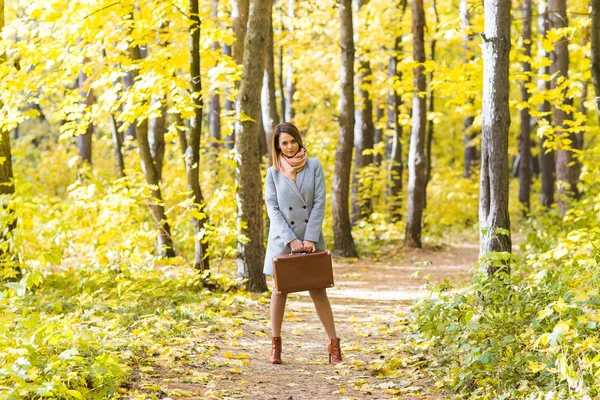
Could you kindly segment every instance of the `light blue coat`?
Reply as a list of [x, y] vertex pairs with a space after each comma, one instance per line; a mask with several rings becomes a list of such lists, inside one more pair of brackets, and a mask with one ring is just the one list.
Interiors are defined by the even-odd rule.
[[294, 239], [314, 241], [316, 250], [326, 250], [322, 230], [322, 225], [324, 217], [326, 192], [324, 174], [319, 160], [315, 158], [308, 158], [304, 169], [296, 175], [296, 184], [273, 167], [268, 168], [265, 187], [265, 198], [267, 210], [270, 221], [270, 226], [264, 266], [264, 274], [273, 276], [273, 257], [291, 252], [290, 244]]

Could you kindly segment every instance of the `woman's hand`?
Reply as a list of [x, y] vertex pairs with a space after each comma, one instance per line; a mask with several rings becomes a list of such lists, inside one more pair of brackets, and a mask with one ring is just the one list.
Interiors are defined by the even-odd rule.
[[304, 251], [311, 253], [316, 251], [315, 246], [315, 242], [314, 242], [306, 240], [301, 243], [303, 243]]
[[294, 239], [291, 243], [290, 241], [290, 245], [292, 252], [296, 253], [300, 252], [305, 251], [305, 249], [302, 241], [298, 240], [299, 239]]

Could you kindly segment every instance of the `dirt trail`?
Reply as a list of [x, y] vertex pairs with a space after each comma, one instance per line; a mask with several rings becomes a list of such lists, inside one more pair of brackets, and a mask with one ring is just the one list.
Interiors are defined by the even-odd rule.
[[[266, 363], [270, 347], [270, 333], [268, 315], [268, 304], [261, 303], [247, 309], [246, 314], [233, 329], [238, 330], [235, 339], [225, 340], [207, 334], [197, 346], [211, 347], [210, 357], [181, 361], [171, 365], [158, 361], [147, 375], [141, 372], [133, 389], [139, 393], [153, 393], [156, 398], [303, 400], [318, 400], [444, 398], [443, 394], [436, 392], [435, 382], [431, 382], [416, 368], [398, 366], [396, 370], [391, 372], [381, 368], [392, 350], [399, 347], [406, 334], [399, 322], [401, 316], [409, 310], [413, 301], [427, 295], [430, 291], [420, 288], [424, 282], [422, 278], [410, 278], [417, 269], [424, 275], [430, 274], [432, 282], [438, 283], [449, 277], [454, 282], [466, 281], [477, 260], [477, 246], [467, 244], [438, 250], [428, 249], [406, 251], [399, 261], [385, 261], [373, 262], [362, 260], [351, 262], [333, 259], [336, 287], [328, 290], [345, 361], [345, 365], [334, 367], [327, 364], [327, 337], [307, 293], [289, 295], [282, 335], [284, 364], [277, 366]], [[414, 266], [423, 262], [431, 263], [423, 267]]]

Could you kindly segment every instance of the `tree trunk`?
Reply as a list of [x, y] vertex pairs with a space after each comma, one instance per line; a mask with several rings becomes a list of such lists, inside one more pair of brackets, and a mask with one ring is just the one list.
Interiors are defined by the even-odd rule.
[[159, 175], [154, 163], [151, 152], [148, 135], [148, 120], [144, 120], [139, 123], [136, 130], [140, 156], [141, 166], [150, 189], [151, 196], [149, 206], [153, 217], [159, 230], [158, 241], [158, 251], [161, 257], [174, 257], [175, 253], [173, 247], [170, 227], [165, 212], [160, 186]]
[[113, 144], [113, 149], [115, 157], [116, 167], [118, 173], [121, 178], [126, 176], [125, 171], [124, 161], [122, 152], [123, 138], [123, 133], [119, 131], [119, 126], [117, 121], [113, 113], [111, 111], [110, 115], [111, 125], [110, 124]]
[[[426, 161], [425, 180], [424, 208], [427, 208], [427, 187], [431, 177], [432, 151], [432, 146], [435, 126], [433, 118], [427, 120], [427, 128], [425, 150]], [[429, 91], [429, 113], [432, 114], [435, 112], [435, 106], [434, 102], [435, 98], [435, 92], [432, 86]], [[437, 40], [434, 33], [434, 37], [431, 41], [430, 50], [430, 60], [435, 64], [435, 53]], [[436, 28], [436, 33], [440, 23], [436, 5], [436, 0], [433, 0], [432, 5], [434, 13]], [[429, 75], [429, 79], [430, 85], [433, 80], [433, 69]]]
[[[92, 163], [92, 135], [94, 130], [92, 122], [88, 120], [86, 128], [86, 133], [77, 136], [77, 143], [79, 159], [78, 168], [87, 163], [90, 167]], [[82, 72], [80, 72], [78, 78], [78, 85], [80, 92], [80, 94], [87, 108], [93, 104], [94, 100], [94, 95], [92, 89], [86, 86], [87, 76]]]
[[[530, 206], [530, 196], [532, 175], [531, 162], [531, 148], [530, 133], [531, 129], [529, 107], [524, 107], [520, 112], [520, 142], [519, 185], [519, 200], [525, 213], [528, 213]], [[527, 58], [522, 63], [522, 68], [526, 76], [524, 80], [521, 84], [521, 101], [526, 104], [530, 97], [528, 89], [530, 82], [531, 65], [529, 59], [531, 56], [531, 37], [532, 11], [531, 0], [523, 0], [523, 38], [522, 36], [524, 50], [523, 55]]]
[[249, 6], [249, 0], [232, 0], [231, 4], [232, 22], [232, 28], [236, 39], [233, 43], [232, 48], [233, 54], [233, 58], [238, 65], [242, 65], [244, 57], [244, 47], [247, 30]]
[[[374, 148], [378, 144], [383, 140], [384, 140], [383, 129], [379, 128], [381, 123], [384, 117], [384, 108], [379, 104], [376, 108], [376, 119], [374, 133]], [[380, 167], [382, 160], [382, 154], [378, 151], [374, 156], [373, 163], [375, 167]], [[383, 66], [380, 67], [383, 69]]]
[[[473, 141], [477, 136], [477, 132], [473, 125], [475, 118], [471, 115], [465, 119], [463, 127], [464, 137], [464, 157], [465, 177], [470, 178], [477, 159], [477, 149], [473, 142]], [[470, 17], [468, 0], [460, 0], [459, 10], [462, 26], [464, 30], [470, 31]], [[473, 35], [469, 33], [463, 36], [463, 46], [465, 54], [465, 59], [468, 63], [473, 60], [472, 50], [470, 48], [471, 43], [473, 40]], [[468, 101], [472, 106], [474, 102], [472, 98], [470, 97]]]
[[[226, 115], [230, 116], [234, 115], [235, 111], [235, 103], [231, 99], [231, 90], [226, 88], [225, 97], [225, 105]], [[235, 129], [228, 132], [225, 138], [224, 144], [226, 149], [233, 149], [235, 144]], [[223, 55], [228, 56], [232, 56], [232, 47], [226, 44], [223, 44]]]
[[[284, 66], [284, 51], [283, 46], [280, 45], [278, 55], [278, 83], [280, 98], [280, 114], [285, 122], [286, 99], [285, 96]], [[277, 8], [279, 18], [280, 26], [279, 32], [280, 36], [284, 29], [284, 27], [281, 7], [279, 4]]]
[[[584, 115], [587, 120], [587, 109], [585, 105], [585, 102], [588, 96], [588, 91], [589, 81], [583, 81], [582, 95], [581, 96], [579, 112]], [[584, 146], [584, 132], [582, 129], [577, 136], [577, 142], [576, 146], [578, 150], [583, 150]]]
[[333, 191], [332, 195], [334, 242], [334, 253], [339, 256], [346, 257], [357, 257], [357, 252], [351, 232], [351, 228], [348, 205], [350, 172], [351, 166], [354, 129], [354, 90], [353, 86], [354, 72], [354, 49], [352, 15], [352, 0], [340, 0], [339, 7], [340, 23], [341, 73], [340, 118], [340, 132], [335, 157], [335, 168], [333, 180]]
[[[209, 144], [210, 147], [215, 149], [219, 147], [221, 139], [221, 109], [220, 96], [218, 92], [213, 90], [210, 95], [209, 108], [209, 127], [211, 140]], [[214, 23], [218, 22], [218, 0], [212, 0], [211, 17]], [[211, 48], [217, 52], [220, 48], [219, 41], [214, 41]]]
[[198, 0], [190, 0], [189, 4], [191, 20], [190, 29], [190, 88], [194, 105], [194, 115], [190, 120], [188, 138], [185, 149], [184, 156], [189, 196], [192, 201], [190, 208], [192, 212], [191, 216], [194, 229], [195, 246], [194, 257], [194, 268], [200, 271], [209, 270], [208, 244], [203, 237], [207, 220], [204, 208], [204, 202], [199, 181], [200, 151], [202, 117], [204, 104], [203, 100], [200, 64], [200, 34], [201, 24], [199, 15]]
[[[248, 238], [247, 242], [238, 241], [238, 276], [248, 279], [247, 286], [251, 292], [261, 292], [267, 290], [266, 280], [263, 272], [264, 256], [263, 233], [263, 200], [262, 195], [261, 172], [258, 154], [258, 126], [257, 122], [260, 111], [260, 104], [261, 88], [264, 75], [264, 65], [268, 36], [268, 27], [271, 11], [271, 0], [252, 0], [250, 8], [244, 58], [242, 79], [236, 109], [237, 109], [235, 158], [238, 166], [236, 172], [238, 207], [237, 212], [238, 218], [246, 224], [241, 229], [241, 234]], [[242, 113], [250, 117], [256, 121], [241, 119]]]
[[[571, 145], [566, 148], [560, 146], [557, 152], [556, 165], [557, 191], [557, 201], [560, 212], [564, 216], [567, 206], [567, 198], [578, 198], [578, 192], [577, 186], [578, 180], [578, 169], [575, 165], [577, 162], [571, 147], [576, 145], [576, 134], [567, 132], [568, 126], [567, 120], [571, 117], [561, 107], [553, 106], [553, 114], [555, 131], [555, 135], [562, 139], [567, 139]], [[554, 77], [552, 84], [553, 89], [556, 89], [559, 84], [558, 79], [568, 79], [569, 54], [568, 51], [568, 39], [565, 37], [560, 39], [555, 43], [554, 56], [551, 71]], [[566, 10], [566, 0], [549, 0], [548, 6], [549, 10], [549, 19], [552, 28], [557, 29], [564, 28], [568, 26]], [[572, 99], [567, 98], [566, 88], [561, 90], [565, 105], [572, 105]]]
[[501, 0], [486, 1], [484, 7], [484, 19], [483, 50], [484, 68], [482, 102], [482, 132], [479, 219], [481, 232], [480, 239], [480, 256], [485, 260], [482, 265], [491, 277], [500, 267], [508, 268], [507, 264], [498, 265], [485, 258], [494, 252], [511, 252], [510, 220], [508, 209], [509, 174], [508, 165], [508, 137], [510, 122], [509, 97], [509, 56], [511, 44], [510, 39], [511, 18], [510, 13], [510, 2]]
[[[373, 77], [369, 59], [370, 53], [362, 54], [362, 60], [360, 60], [361, 56], [358, 56], [359, 65], [359, 69], [357, 93], [357, 98], [359, 105], [355, 111], [355, 135], [354, 139], [355, 151], [355, 157], [352, 193], [352, 225], [356, 224], [359, 220], [367, 218], [372, 214], [372, 208], [371, 187], [365, 187], [365, 184], [360, 182], [360, 178], [363, 168], [370, 166], [373, 162], [373, 157], [372, 153], [374, 141], [373, 105], [370, 92], [368, 88]], [[357, 0], [356, 4], [357, 15], [361, 8], [368, 3], [369, 0]], [[356, 37], [358, 40], [360, 33], [356, 32]], [[363, 154], [365, 150], [370, 154]]]
[[154, 161], [159, 181], [162, 180], [163, 163], [165, 151], [165, 135], [166, 129], [165, 120], [165, 116], [167, 112], [167, 108], [165, 103], [166, 99], [154, 99], [153, 102], [158, 102], [162, 103], [160, 110], [160, 116], [150, 119], [149, 124], [149, 134], [148, 136], [151, 154], [152, 158]]
[[596, 109], [600, 120], [600, 0], [592, 0], [592, 14], [591, 21], [592, 19], [591, 36], [591, 74], [595, 93]]
[[[137, 74], [133, 71], [127, 71], [123, 77], [124, 84], [125, 88], [129, 90], [133, 87]], [[127, 126], [125, 131], [127, 136], [132, 140], [135, 140], [137, 137], [136, 128], [136, 124], [131, 124]], [[139, 59], [141, 56], [139, 52], [139, 48], [137, 46], [130, 48], [130, 57], [133, 59]], [[137, 51], [131, 50], [137, 48]]]
[[262, 124], [264, 128], [266, 144], [268, 153], [269, 165], [271, 165], [272, 140], [275, 128], [279, 123], [279, 116], [277, 110], [275, 91], [274, 51], [273, 38], [273, 33], [272, 14], [269, 23], [265, 64], [261, 96]]
[[[403, 131], [398, 119], [399, 109], [401, 102], [401, 98], [397, 91], [393, 88], [388, 92], [387, 105], [387, 124], [386, 129], [393, 132], [389, 154], [388, 186], [389, 202], [388, 212], [392, 221], [395, 222], [402, 220], [403, 159], [402, 138]], [[397, 69], [402, 48], [402, 37], [398, 36], [395, 41], [393, 53], [389, 60], [388, 73], [388, 77], [392, 79], [392, 82], [396, 80], [401, 81], [402, 77], [402, 72]], [[388, 143], [388, 138], [384, 135], [384, 139]], [[386, 148], [388, 147], [386, 142]]]
[[[160, 186], [160, 180], [159, 173], [156, 168], [152, 156], [149, 139], [148, 124], [148, 120], [145, 119], [137, 124], [135, 122], [131, 124], [135, 126], [136, 137], [138, 145], [142, 170], [150, 190], [150, 197], [149, 205], [152, 216], [158, 228], [158, 252], [161, 257], [174, 257], [175, 255], [169, 224], [165, 212]], [[139, 61], [142, 57], [139, 45], [129, 47], [130, 58], [135, 62]], [[131, 83], [130, 90], [138, 74], [132, 71], [131, 74]]]
[[210, 140], [209, 146], [212, 148], [218, 148], [221, 140], [221, 108], [220, 95], [213, 91], [210, 96], [209, 109], [209, 125], [211, 141]]
[[421, 239], [423, 212], [425, 201], [425, 181], [426, 163], [425, 154], [426, 114], [426, 78], [423, 65], [425, 61], [424, 38], [424, 31], [425, 19], [423, 5], [423, 0], [412, 0], [413, 59], [420, 64], [413, 69], [415, 87], [413, 95], [412, 126], [409, 153], [408, 171], [409, 171], [408, 189], [407, 222], [405, 236], [405, 246], [421, 248], [423, 243]]
[[[1, 205], [6, 215], [6, 224], [0, 231], [0, 261], [0, 269], [4, 269], [18, 259], [17, 255], [13, 251], [13, 246], [8, 242], [8, 246], [5, 247], [12, 234], [17, 224], [17, 219], [15, 213], [15, 203], [13, 197], [15, 191], [13, 170], [12, 169], [12, 158], [9, 131], [4, 128], [0, 128], [0, 160], [4, 160], [0, 164], [0, 197]], [[4, 29], [4, 0], [0, 0], [0, 30]], [[0, 64], [4, 64], [6, 60], [5, 52], [0, 52]], [[12, 278], [17, 279], [21, 276], [21, 272], [18, 268]], [[0, 101], [0, 109], [4, 106]]]
[[[550, 207], [554, 202], [555, 168], [554, 151], [547, 148], [545, 143], [547, 139], [545, 135], [540, 138], [541, 180], [541, 203], [546, 207]], [[548, 16], [548, 4], [546, 0], [540, 0], [538, 6], [538, 25], [541, 36], [545, 39], [550, 28]], [[544, 124], [551, 124], [551, 107], [549, 101], [544, 101], [539, 107], [539, 112], [542, 116], [540, 121], [537, 122], [539, 127], [544, 120]], [[547, 79], [538, 79], [538, 91], [543, 92], [550, 90], [551, 83]], [[538, 47], [538, 59], [543, 59], [549, 57], [540, 40]], [[541, 66], [538, 71], [538, 75], [550, 76], [550, 70], [549, 66]]]
[[[259, 145], [259, 159], [261, 163], [263, 156], [268, 155], [268, 151], [266, 139], [266, 134], [263, 123], [262, 118], [262, 100], [260, 100], [259, 106], [261, 108], [256, 120], [258, 129], [258, 135], [257, 137]], [[262, 89], [261, 91], [261, 98], [262, 96]]]
[[[287, 99], [285, 113], [285, 120], [288, 122], [292, 121], [295, 115], [294, 103], [293, 98], [295, 91], [294, 73], [292, 59], [293, 61], [293, 53], [290, 48], [288, 51], [288, 58], [289, 62], [286, 67], [285, 85], [286, 97]], [[288, 0], [288, 15], [290, 22], [290, 26], [288, 26], [288, 30], [293, 37], [294, 29], [293, 23], [295, 18], [295, 0]]]

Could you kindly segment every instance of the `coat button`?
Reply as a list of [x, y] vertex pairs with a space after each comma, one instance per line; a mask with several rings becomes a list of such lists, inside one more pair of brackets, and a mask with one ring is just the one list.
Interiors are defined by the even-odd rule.
[[294, 221], [291, 221], [290, 224], [293, 225], [294, 225]]
[[305, 223], [308, 223], [310, 221], [307, 219], [306, 218]]
[[290, 212], [292, 210], [294, 209], [291, 207], [289, 207]]
[[306, 209], [308, 207], [305, 205], [304, 204], [303, 209]]

